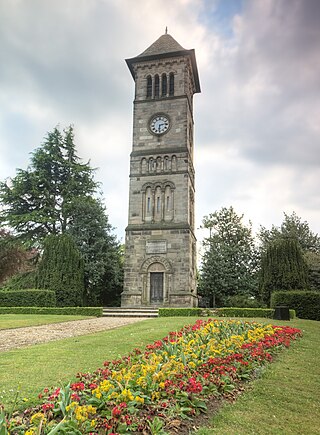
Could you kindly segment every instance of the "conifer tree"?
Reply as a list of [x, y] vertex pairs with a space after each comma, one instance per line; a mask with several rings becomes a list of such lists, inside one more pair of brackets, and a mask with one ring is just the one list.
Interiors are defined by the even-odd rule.
[[260, 287], [262, 298], [265, 302], [269, 304], [272, 291], [306, 289], [308, 284], [308, 278], [306, 262], [304, 261], [302, 250], [295, 238], [287, 237], [282, 237], [269, 244], [265, 252], [262, 256], [261, 262], [260, 281]]
[[79, 306], [83, 305], [84, 289], [84, 264], [81, 256], [72, 238], [66, 234], [61, 235], [49, 235], [44, 242], [44, 248], [42, 260], [39, 265], [37, 280], [37, 288], [46, 289], [55, 290], [56, 296], [57, 306]]
[[18, 169], [15, 177], [0, 183], [0, 202], [2, 206], [0, 210], [0, 225], [11, 227], [17, 237], [30, 244], [40, 246], [45, 237], [50, 234], [60, 234], [66, 231], [73, 212], [70, 206], [75, 198], [90, 196], [95, 193], [98, 185], [93, 178], [93, 170], [88, 163], [82, 163], [76, 152], [74, 141], [73, 127], [71, 126], [62, 133], [56, 128], [46, 136], [44, 143], [32, 154], [30, 166], [25, 170]]

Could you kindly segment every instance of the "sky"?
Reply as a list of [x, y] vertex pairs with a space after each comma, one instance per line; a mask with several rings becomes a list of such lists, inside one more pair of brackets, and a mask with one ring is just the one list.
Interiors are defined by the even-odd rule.
[[[75, 131], [75, 141], [79, 156], [97, 169], [95, 179], [100, 182], [109, 219], [119, 240], [123, 243], [128, 214], [129, 160], [132, 144], [132, 118], [134, 83], [125, 61], [141, 53], [165, 32], [165, 28], [186, 49], [195, 48], [202, 92], [194, 97], [196, 196], [196, 227], [200, 228], [203, 217], [224, 207], [232, 206], [239, 215], [244, 214], [244, 222], [252, 221], [254, 230], [281, 224], [285, 213], [290, 214], [295, 211], [316, 233], [320, 231], [320, 0], [0, 0], [0, 180], [15, 176], [17, 168], [26, 169], [30, 161], [30, 153], [40, 146], [48, 132], [58, 126], [62, 129], [73, 123]], [[197, 229], [198, 241], [205, 237], [204, 230]]]

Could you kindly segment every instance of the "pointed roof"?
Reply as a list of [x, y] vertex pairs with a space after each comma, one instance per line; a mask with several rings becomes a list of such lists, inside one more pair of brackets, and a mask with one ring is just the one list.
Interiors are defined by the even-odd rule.
[[180, 51], [185, 50], [171, 35], [166, 33], [161, 36], [143, 52], [137, 57], [141, 57], [153, 55], [157, 55], [167, 53]]
[[182, 47], [171, 35], [167, 33], [167, 28], [166, 33], [161, 36], [143, 52], [134, 58], [126, 59], [126, 62], [128, 66], [133, 78], [135, 79], [135, 75], [133, 65], [138, 62], [147, 61], [166, 58], [170, 57], [185, 56], [190, 56], [191, 61], [195, 84], [196, 89], [195, 92], [201, 92], [200, 87], [199, 77], [197, 67], [194, 49], [187, 50]]

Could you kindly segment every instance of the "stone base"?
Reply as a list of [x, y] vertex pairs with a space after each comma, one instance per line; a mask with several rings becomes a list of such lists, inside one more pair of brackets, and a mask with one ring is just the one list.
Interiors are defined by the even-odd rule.
[[169, 307], [182, 308], [192, 308], [198, 306], [198, 300], [197, 296], [191, 293], [178, 293], [169, 295], [169, 300], [165, 302], [158, 304], [147, 304], [142, 302], [142, 297], [140, 293], [135, 293], [123, 292], [121, 295], [121, 307], [126, 307], [130, 308], [137, 307], [144, 307], [148, 306], [153, 307], [166, 307], [171, 308]]

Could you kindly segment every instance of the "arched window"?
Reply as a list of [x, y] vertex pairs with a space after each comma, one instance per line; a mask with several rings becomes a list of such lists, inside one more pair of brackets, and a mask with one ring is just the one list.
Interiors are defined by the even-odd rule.
[[159, 185], [155, 190], [155, 213], [154, 217], [156, 221], [161, 221], [162, 219], [162, 193], [161, 188]]
[[152, 219], [152, 191], [150, 187], [147, 187], [145, 194], [145, 218], [147, 221]]
[[173, 186], [169, 185], [166, 185], [164, 191], [164, 202], [165, 200], [164, 209], [164, 220], [168, 222], [168, 221], [172, 221], [174, 217], [174, 191]]
[[154, 162], [153, 158], [150, 158], [149, 161], [149, 172], [153, 172], [154, 168]]
[[159, 96], [159, 76], [157, 75], [155, 75], [154, 82], [154, 94], [155, 98], [158, 98]]
[[147, 78], [147, 98], [151, 98], [152, 96], [152, 77], [149, 75]]
[[146, 158], [143, 158], [141, 161], [141, 172], [142, 174], [146, 173], [147, 169], [147, 162]]
[[170, 157], [166, 156], [164, 158], [164, 170], [167, 171], [169, 170], [169, 158]]
[[172, 96], [174, 95], [174, 74], [172, 73], [170, 73], [169, 78], [169, 95]]
[[171, 163], [171, 167], [172, 171], [176, 171], [177, 169], [177, 158], [174, 154], [172, 157]]
[[162, 91], [161, 93], [162, 97], [166, 97], [167, 95], [167, 76], [166, 74], [162, 74]]

